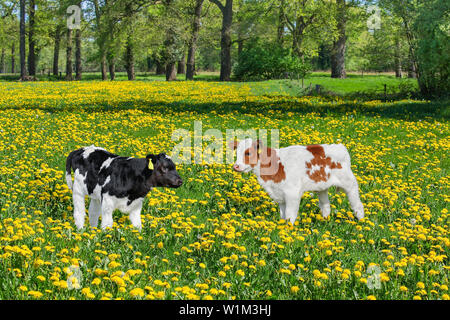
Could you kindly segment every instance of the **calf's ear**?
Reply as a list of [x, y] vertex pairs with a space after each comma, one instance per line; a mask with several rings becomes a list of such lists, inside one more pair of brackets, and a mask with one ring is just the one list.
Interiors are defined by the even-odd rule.
[[157, 160], [157, 155], [152, 154], [148, 154], [146, 157], [147, 160], [151, 160], [152, 163], [155, 164]]

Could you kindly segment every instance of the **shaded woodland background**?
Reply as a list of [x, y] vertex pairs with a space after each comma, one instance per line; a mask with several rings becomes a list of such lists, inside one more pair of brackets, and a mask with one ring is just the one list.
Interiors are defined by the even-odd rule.
[[[135, 80], [137, 72], [153, 72], [164, 75], [167, 81], [182, 79], [192, 80], [199, 70], [220, 72], [219, 81], [303, 78], [311, 71], [326, 70], [331, 78], [345, 78], [348, 72], [394, 72], [397, 77], [417, 78], [420, 94], [425, 97], [441, 97], [449, 93], [450, 38], [450, 2], [442, 0], [388, 0], [370, 1], [336, 0], [87, 0], [0, 0], [0, 73], [13, 75], [2, 79], [35, 80], [37, 75], [53, 75], [55, 79], [81, 80], [86, 72], [100, 72], [102, 80], [114, 80], [118, 71], [125, 71], [129, 80]], [[66, 11], [70, 5], [77, 5], [81, 10], [81, 28], [69, 29], [66, 22], [74, 17]]]

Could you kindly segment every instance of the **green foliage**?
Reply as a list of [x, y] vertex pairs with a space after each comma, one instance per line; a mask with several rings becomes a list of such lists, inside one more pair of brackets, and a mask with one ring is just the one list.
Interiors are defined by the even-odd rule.
[[416, 53], [420, 70], [419, 85], [423, 94], [429, 96], [438, 96], [447, 95], [450, 91], [450, 8], [450, 2], [433, 0], [428, 2], [420, 8], [419, 14], [414, 24], [413, 28], [417, 36], [417, 48]]
[[408, 43], [412, 58], [417, 70], [418, 81], [421, 94], [426, 97], [446, 96], [450, 90], [449, 71], [450, 59], [450, 35], [449, 31], [450, 15], [450, 4], [448, 1], [436, 0], [388, 0], [390, 1], [380, 0], [380, 4], [402, 20], [403, 30], [408, 40]]
[[241, 53], [238, 59], [238, 62], [234, 69], [234, 74], [237, 79], [242, 80], [255, 80], [288, 78], [303, 78], [310, 70], [310, 65], [302, 61], [299, 57], [292, 54], [290, 50], [281, 47], [275, 44], [263, 44], [255, 42], [248, 45]]

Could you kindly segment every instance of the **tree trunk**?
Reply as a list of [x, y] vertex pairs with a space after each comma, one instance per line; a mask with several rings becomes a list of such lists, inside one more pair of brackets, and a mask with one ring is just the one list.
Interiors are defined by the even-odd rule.
[[168, 62], [166, 66], [166, 81], [171, 81], [176, 80], [176, 65], [175, 61], [170, 61], [172, 62]]
[[277, 37], [277, 41], [279, 45], [283, 45], [284, 39], [285, 19], [285, 14], [284, 10], [285, 4], [285, 0], [281, 0], [280, 3], [278, 20]]
[[5, 49], [3, 46], [1, 50], [0, 63], [0, 73], [4, 73], [6, 68], [5, 61]]
[[35, 43], [34, 37], [35, 17], [35, 8], [36, 10], [35, 0], [29, 0], [29, 18], [28, 43], [29, 47], [28, 58], [28, 72], [30, 76], [35, 76], [36, 74], [36, 66]]
[[414, 60], [413, 56], [410, 49], [409, 59], [408, 74], [408, 78], [417, 78], [416, 64]]
[[165, 74], [165, 67], [163, 63], [162, 64], [161, 60], [157, 59], [155, 60], [156, 66], [156, 74], [159, 75]]
[[185, 53], [183, 53], [182, 57], [178, 62], [177, 70], [177, 74], [185, 74], [186, 66], [186, 57]]
[[112, 58], [109, 62], [109, 68], [110, 80], [113, 81], [115, 80], [115, 60], [113, 59]]
[[62, 30], [62, 26], [57, 26], [55, 32], [54, 44], [53, 63], [53, 74], [54, 76], [58, 76], [59, 72], [59, 60], [60, 46], [61, 34]]
[[14, 74], [15, 72], [15, 44], [13, 41], [11, 48], [11, 73]]
[[307, 24], [303, 16], [298, 16], [295, 22], [295, 27], [293, 31], [292, 32], [292, 49], [295, 54], [299, 57], [303, 57], [302, 46], [302, 45], [304, 38], [304, 33], [307, 26]]
[[134, 42], [133, 38], [134, 36], [133, 13], [131, 6], [131, 3], [127, 3], [125, 7], [125, 14], [128, 19], [127, 35], [125, 53], [125, 57], [124, 57], [128, 80], [135, 80], [134, 59]]
[[73, 74], [72, 57], [72, 29], [68, 28], [67, 31], [67, 38], [66, 57], [66, 77], [65, 79], [69, 81], [72, 81], [73, 79], [72, 72]]
[[186, 80], [193, 80], [195, 71], [195, 54], [197, 47], [198, 36], [200, 28], [200, 19], [201, 15], [202, 7], [204, 0], [197, 0], [194, 12], [194, 19], [192, 27], [192, 37], [189, 44], [186, 68]]
[[27, 75], [26, 64], [26, 48], [25, 35], [26, 37], [25, 30], [25, 9], [26, 1], [24, 0], [20, 0], [20, 69], [21, 67], [20, 74], [20, 79], [24, 81]]
[[106, 81], [108, 77], [107, 74], [107, 66], [106, 57], [106, 53], [104, 48], [101, 48], [101, 66], [100, 66], [102, 78], [103, 81]]
[[75, 69], [76, 77], [75, 75], [76, 80], [81, 80], [82, 78], [82, 68], [81, 49], [81, 31], [82, 30], [78, 29], [75, 32]]
[[341, 79], [346, 78], [345, 62], [346, 44], [346, 5], [345, 0], [337, 0], [338, 12], [337, 17], [338, 19], [337, 24], [338, 34], [338, 38], [333, 44], [331, 55], [331, 78], [339, 78]]
[[401, 48], [400, 41], [399, 37], [396, 37], [395, 59], [395, 73], [397, 78], [402, 78], [402, 71], [401, 52]]
[[129, 80], [135, 80], [134, 60], [133, 39], [132, 40], [133, 35], [129, 34], [127, 38], [125, 54], [125, 65], [127, 73], [128, 79]]
[[[233, 0], [226, 0], [225, 6], [221, 5], [218, 7], [221, 9], [223, 17], [222, 21], [221, 38], [221, 50], [220, 59], [221, 63], [220, 76], [220, 81], [230, 81], [231, 77], [231, 40], [231, 32], [233, 13], [232, 7], [233, 5]], [[221, 3], [217, 1], [216, 4]]]

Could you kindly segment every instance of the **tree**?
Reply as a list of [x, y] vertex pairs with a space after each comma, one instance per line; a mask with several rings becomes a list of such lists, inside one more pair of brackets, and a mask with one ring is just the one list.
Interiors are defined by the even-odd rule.
[[220, 10], [222, 14], [221, 44], [220, 65], [220, 81], [230, 81], [232, 68], [231, 63], [231, 47], [232, 43], [231, 36], [231, 31], [233, 16], [233, 0], [226, 0], [224, 5], [218, 0], [211, 0], [209, 1], [217, 5]]
[[20, 77], [21, 81], [26, 80], [27, 75], [26, 64], [26, 43], [25, 36], [26, 38], [25, 21], [26, 1], [24, 0], [20, 0]]
[[278, 11], [278, 18], [277, 37], [277, 41], [279, 45], [283, 45], [284, 39], [284, 33], [286, 25], [285, 20], [285, 14], [286, 16], [285, 9], [285, 0], [280, 0]]
[[[335, 26], [335, 18], [330, 14], [331, 8], [331, 2], [326, 0], [286, 0], [286, 6], [283, 11], [284, 19], [286, 27], [289, 31], [292, 39], [292, 50], [297, 56], [302, 57], [305, 55], [313, 56], [317, 52], [308, 52], [307, 40], [314, 39], [318, 40], [326, 31], [320, 29], [327, 29], [334, 30]], [[317, 51], [316, 47], [313, 51]]]
[[105, 18], [107, 9], [107, 1], [101, 5], [98, 0], [92, 0], [94, 8], [95, 18], [96, 42], [98, 46], [98, 54], [100, 62], [100, 67], [102, 79], [103, 81], [107, 80], [107, 40], [109, 36], [107, 31], [108, 24]]
[[186, 80], [193, 80], [194, 75], [195, 71], [195, 55], [197, 47], [198, 36], [200, 28], [200, 21], [203, 3], [204, 3], [204, 0], [196, 0], [195, 3], [192, 26], [192, 34], [189, 40], [188, 49], [188, 53], [186, 67]]
[[14, 12], [16, 6], [16, 2], [12, 2], [0, 0], [0, 46], [1, 50], [0, 61], [0, 73], [7, 72], [7, 56], [8, 44], [11, 44], [11, 72], [14, 73], [14, 62], [15, 48], [14, 48], [17, 32], [16, 27], [17, 23], [16, 16]]
[[29, 25], [28, 32], [28, 43], [29, 47], [28, 52], [28, 72], [30, 76], [35, 76], [36, 74], [36, 63], [35, 40], [35, 17], [36, 5], [35, 0], [29, 0], [29, 17], [28, 21]]
[[[81, 26], [80, 26], [76, 29], [75, 34], [75, 72], [76, 74], [75, 79], [77, 80], [81, 80], [82, 78], [82, 64], [81, 49], [82, 45], [81, 32]], [[78, 5], [81, 9], [81, 1], [79, 1]]]
[[59, 58], [60, 48], [61, 36], [63, 31], [63, 27], [61, 24], [57, 25], [54, 31], [54, 41], [53, 60], [53, 66], [52, 71], [53, 69], [53, 75], [58, 76], [59, 72]]
[[346, 0], [336, 0], [337, 8], [337, 30], [338, 34], [337, 38], [333, 43], [333, 47], [331, 53], [331, 78], [346, 78], [345, 62], [346, 40], [347, 7]]
[[380, 0], [380, 4], [401, 19], [403, 26], [403, 30], [408, 43], [411, 68], [417, 76], [419, 88], [423, 96], [431, 97], [442, 95], [447, 95], [450, 90], [450, 47], [449, 18], [450, 4], [448, 1], [432, 0], [393, 0], [389, 1], [385, 0]]
[[69, 81], [73, 81], [73, 74], [72, 76], [73, 71], [72, 60], [72, 50], [73, 46], [72, 39], [72, 33], [73, 33], [71, 28], [67, 28], [67, 32], [66, 55], [66, 75], [65, 79]]
[[125, 15], [127, 23], [126, 37], [125, 54], [124, 56], [125, 66], [127, 73], [128, 80], [135, 80], [135, 73], [134, 66], [135, 62], [134, 53], [134, 24], [132, 20], [134, 15], [133, 13], [132, 4], [128, 2], [125, 5]]

